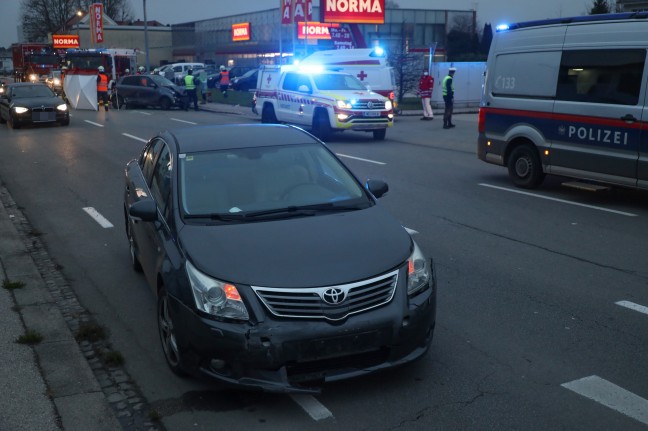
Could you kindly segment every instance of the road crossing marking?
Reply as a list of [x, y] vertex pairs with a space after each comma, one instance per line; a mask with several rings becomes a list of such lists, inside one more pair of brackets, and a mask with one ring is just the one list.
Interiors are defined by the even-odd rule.
[[146, 139], [140, 138], [136, 136], [125, 133], [122, 133], [122, 135], [138, 141], [146, 143], [147, 142], [149, 142]]
[[593, 209], [617, 214], [626, 216], [631, 217], [636, 217], [636, 214], [614, 210], [601, 207], [584, 204], [579, 203], [570, 201], [536, 194], [513, 189], [501, 187], [483, 183], [479, 183], [478, 185], [481, 186], [495, 189], [529, 196], [561, 203]]
[[102, 125], [102, 124], [87, 120], [83, 120], [86, 122], [93, 125], [98, 127], [102, 127], [103, 129], [104, 125]]
[[368, 159], [361, 158], [343, 154], [339, 153], [337, 153], [335, 154], [341, 157], [348, 158], [356, 160], [363, 161], [380, 165], [386, 165], [386, 163], [372, 160]]
[[323, 405], [314, 397], [310, 395], [296, 394], [291, 394], [290, 396], [297, 404], [301, 406], [303, 410], [310, 415], [312, 419], [316, 421], [320, 421], [329, 418], [333, 417], [333, 414]]
[[97, 211], [92, 207], [84, 207], [83, 210], [93, 218], [98, 224], [104, 228], [110, 228], [114, 227], [113, 225]]
[[180, 119], [174, 118], [170, 118], [171, 120], [181, 122], [190, 124], [195, 125], [199, 124], [197, 123]]
[[628, 301], [619, 301], [614, 304], [636, 311], [648, 315], [648, 307], [644, 306]]
[[562, 384], [563, 387], [621, 413], [647, 425], [648, 425], [648, 400], [642, 398], [616, 385], [597, 376], [593, 375], [577, 380]]

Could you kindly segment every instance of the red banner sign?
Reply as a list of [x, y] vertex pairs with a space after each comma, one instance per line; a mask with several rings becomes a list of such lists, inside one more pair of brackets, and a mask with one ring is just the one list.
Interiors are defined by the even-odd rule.
[[92, 39], [95, 44], [100, 44], [104, 42], [103, 14], [103, 4], [99, 3], [95, 3], [91, 5], [90, 14], [91, 25], [92, 33]]
[[52, 35], [53, 49], [80, 48], [79, 37], [78, 35]]
[[250, 22], [246, 23], [240, 23], [232, 25], [232, 41], [246, 41], [250, 40]]
[[291, 24], [292, 22], [292, 0], [281, 0], [281, 23], [284, 24]]
[[309, 23], [300, 22], [298, 25], [298, 39], [319, 39], [326, 40], [331, 39], [331, 33], [330, 29], [333, 27], [338, 27], [338, 24], [333, 24], [314, 22], [307, 22]]
[[320, 5], [322, 17], [322, 21], [327, 22], [349, 23], [368, 24], [384, 24], [385, 18], [385, 0], [321, 0]]

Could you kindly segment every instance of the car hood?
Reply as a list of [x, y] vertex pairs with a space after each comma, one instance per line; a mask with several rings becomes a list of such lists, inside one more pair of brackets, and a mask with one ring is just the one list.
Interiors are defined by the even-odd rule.
[[319, 94], [333, 99], [340, 100], [365, 99], [368, 98], [375, 100], [387, 100], [385, 97], [379, 94], [372, 91], [364, 90], [327, 90], [325, 91], [321, 91]]
[[179, 240], [189, 260], [202, 271], [223, 281], [268, 287], [310, 287], [340, 284], [365, 279], [385, 272], [402, 264], [411, 254], [412, 241], [405, 229], [378, 204], [367, 209], [348, 212], [239, 224], [214, 225], [208, 226], [187, 225], [180, 231]]
[[65, 103], [63, 100], [57, 97], [34, 97], [30, 98], [16, 98], [12, 99], [11, 104], [13, 106], [17, 106], [29, 108], [33, 108], [42, 106], [49, 107], [54, 107]]

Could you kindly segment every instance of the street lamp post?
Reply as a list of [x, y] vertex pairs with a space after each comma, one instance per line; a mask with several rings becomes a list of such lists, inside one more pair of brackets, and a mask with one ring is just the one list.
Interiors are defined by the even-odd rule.
[[148, 73], [150, 68], [149, 57], [148, 36], [147, 16], [146, 9], [146, 0], [143, 0], [144, 25], [144, 29], [145, 49], [145, 64], [147, 73]]

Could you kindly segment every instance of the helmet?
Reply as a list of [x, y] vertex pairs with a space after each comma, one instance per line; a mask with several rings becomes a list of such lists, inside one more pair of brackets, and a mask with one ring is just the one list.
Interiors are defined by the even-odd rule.
[[226, 70], [225, 66], [223, 65], [221, 65], [219, 69], [222, 71]]
[[145, 69], [144, 66], [139, 66], [138, 69], [138, 71], [143, 72], [144, 72]]
[[457, 69], [454, 67], [450, 67], [449, 70], [449, 72], [453, 72], [452, 73], [456, 72]]
[[191, 68], [189, 69], [188, 69], [187, 73], [189, 74], [187, 75], [192, 75], [193, 71]]
[[131, 72], [130, 71], [129, 69], [125, 69], [125, 71], [123, 71], [127, 74]]
[[104, 72], [104, 68], [103, 66], [99, 66], [98, 69], [99, 72]]

